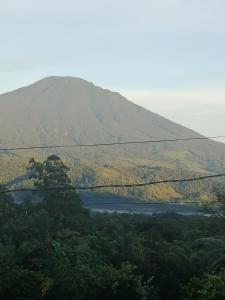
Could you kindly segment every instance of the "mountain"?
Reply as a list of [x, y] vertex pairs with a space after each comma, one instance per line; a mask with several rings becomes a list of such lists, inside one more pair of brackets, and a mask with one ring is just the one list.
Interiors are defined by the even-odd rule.
[[[71, 77], [47, 77], [33, 84], [5, 94], [0, 95], [0, 145], [5, 146], [60, 145], [84, 144], [167, 139], [197, 137], [202, 137], [198, 133], [168, 120], [129, 101], [118, 93], [103, 89], [83, 79]], [[72, 171], [75, 180], [82, 178], [81, 182], [89, 183], [97, 180], [109, 181], [121, 179], [129, 182], [148, 179], [154, 174], [161, 177], [165, 174], [174, 175], [198, 173], [217, 172], [222, 168], [225, 160], [225, 145], [212, 141], [206, 140], [202, 141], [181, 141], [174, 143], [160, 143], [141, 145], [118, 146], [97, 148], [82, 148], [70, 150], [52, 150], [46, 153], [59, 153], [74, 166], [81, 171], [76, 175], [76, 170]], [[45, 153], [32, 151], [30, 152], [17, 152], [10, 155], [5, 154], [3, 159], [6, 167], [1, 170], [2, 181], [9, 180], [18, 165], [15, 161], [19, 158], [25, 163], [29, 157], [34, 156], [42, 157]], [[166, 186], [170, 191], [171, 197], [180, 196], [183, 192], [173, 186]], [[166, 194], [162, 192], [161, 199]]]

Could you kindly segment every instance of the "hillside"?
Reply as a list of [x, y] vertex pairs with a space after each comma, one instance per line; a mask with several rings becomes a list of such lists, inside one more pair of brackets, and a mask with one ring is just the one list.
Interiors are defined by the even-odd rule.
[[[0, 95], [0, 145], [5, 146], [54, 145], [61, 145], [119, 142], [137, 140], [186, 138], [191, 137], [202, 137], [198, 133], [168, 120], [129, 101], [119, 94], [96, 86], [92, 83], [79, 78], [67, 77], [48, 77], [26, 87], [4, 94]], [[74, 182], [89, 184], [103, 182], [134, 182], [145, 181], [155, 177], [184, 176], [212, 172], [219, 172], [225, 165], [225, 145], [212, 141], [181, 141], [183, 142], [140, 145], [119, 146], [96, 148], [79, 148], [71, 150], [32, 151], [1, 154], [1, 165], [5, 167], [0, 170], [0, 182], [6, 182], [12, 178], [25, 172], [25, 167], [29, 158], [34, 156], [41, 159], [52, 153], [60, 154], [69, 163]], [[189, 192], [184, 194], [180, 187], [169, 185], [158, 187], [137, 191], [123, 191], [122, 194], [134, 194], [144, 198], [172, 199], [186, 197]], [[190, 193], [198, 196], [205, 197], [205, 186], [192, 190], [193, 183], [189, 188]]]

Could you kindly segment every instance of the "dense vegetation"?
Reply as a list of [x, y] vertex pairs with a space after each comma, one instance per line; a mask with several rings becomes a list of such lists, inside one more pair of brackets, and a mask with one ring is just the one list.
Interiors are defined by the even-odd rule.
[[[0, 194], [0, 300], [37, 300], [41, 299], [52, 300], [94, 300], [113, 299], [117, 300], [178, 299], [216, 299], [225, 299], [225, 219], [221, 217], [186, 217], [178, 215], [155, 215], [151, 217], [134, 215], [104, 214], [92, 215], [84, 209], [75, 191], [70, 189], [71, 182], [67, 174], [69, 170], [57, 156], [52, 156], [42, 163], [31, 160], [28, 168], [34, 184], [39, 190], [38, 195], [42, 201], [35, 202], [30, 199], [20, 204], [15, 204], [9, 194]], [[65, 189], [51, 190], [52, 186]], [[219, 200], [224, 200], [221, 194]]]
[[[127, 157], [126, 159], [117, 159], [116, 162], [111, 159], [104, 160], [103, 158], [97, 160], [91, 159], [87, 160], [88, 154], [86, 159], [73, 159], [69, 156], [63, 155], [63, 159], [70, 168], [69, 173], [72, 182], [76, 185], [92, 185], [129, 183], [134, 183], [151, 181], [155, 179], [170, 179], [174, 178], [179, 179], [196, 177], [205, 175], [209, 175], [208, 170], [193, 165], [194, 163], [189, 160], [185, 161], [190, 168], [182, 167], [184, 160], [174, 163], [174, 161], [162, 162], [160, 157], [158, 160], [146, 159], [131, 159]], [[212, 191], [212, 181], [198, 181], [182, 184], [167, 184], [131, 189], [111, 189], [106, 191], [111, 193], [127, 197], [133, 197], [146, 200], [153, 199], [161, 201], [191, 201], [200, 200], [206, 202], [215, 200]], [[0, 164], [2, 167], [0, 170], [0, 183], [11, 183], [11, 180], [15, 178], [18, 180], [18, 185], [30, 184], [23, 181], [21, 183], [20, 179], [26, 172], [26, 166], [32, 153], [25, 156], [14, 156], [2, 155], [0, 158]], [[46, 157], [39, 155], [37, 160], [45, 160]], [[80, 157], [80, 153], [77, 153], [77, 157]]]

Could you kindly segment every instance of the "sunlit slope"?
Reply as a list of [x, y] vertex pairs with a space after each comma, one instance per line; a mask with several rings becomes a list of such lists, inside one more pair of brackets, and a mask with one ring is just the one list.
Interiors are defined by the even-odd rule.
[[[67, 77], [48, 77], [26, 87], [4, 94], [0, 96], [0, 142], [2, 146], [57, 145], [86, 144], [118, 142], [185, 138], [202, 136], [195, 132], [168, 120], [154, 113], [134, 104], [119, 94], [96, 86], [92, 83], [79, 78]], [[154, 178], [192, 176], [199, 174], [225, 171], [225, 145], [212, 141], [202, 140], [200, 141], [185, 141], [121, 146], [80, 148], [43, 151], [18, 151], [9, 155], [1, 152], [1, 160], [0, 181], [4, 182], [25, 172], [25, 167], [30, 157], [44, 158], [49, 154], [59, 154], [64, 160], [69, 162], [74, 182], [79, 182], [85, 184], [136, 182], [150, 180]], [[208, 192], [203, 183], [181, 188], [173, 185], [163, 185], [159, 187], [153, 187], [135, 191], [119, 191], [123, 194], [134, 194], [143, 198], [176, 199], [182, 197], [186, 197], [190, 194], [197, 197], [205, 197]]]

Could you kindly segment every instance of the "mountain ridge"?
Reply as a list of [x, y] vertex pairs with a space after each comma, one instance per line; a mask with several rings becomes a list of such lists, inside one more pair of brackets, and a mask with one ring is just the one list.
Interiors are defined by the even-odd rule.
[[[15, 146], [88, 144], [133, 141], [154, 140], [179, 138], [202, 137], [199, 133], [166, 119], [133, 103], [118, 93], [96, 86], [92, 83], [77, 77], [67, 77], [50, 76], [28, 86], [0, 95], [0, 145]], [[171, 143], [160, 143], [154, 144], [121, 146], [93, 149], [86, 148], [69, 150], [53, 150], [42, 153], [36, 151], [26, 152], [19, 151], [12, 154], [27, 161], [30, 156], [43, 157], [49, 153], [55, 153], [71, 161], [72, 166], [79, 159], [83, 165], [76, 165], [81, 171], [73, 177], [79, 180], [79, 175], [85, 182], [93, 184], [100, 181], [108, 182], [112, 178], [124, 180], [126, 174], [127, 180], [145, 181], [151, 177], [151, 173], [155, 166], [159, 166], [159, 172], [153, 172], [157, 176], [162, 177], [164, 173], [170, 174], [169, 168], [167, 171], [167, 165], [172, 165], [171, 174], [177, 169], [190, 176], [189, 172], [197, 173], [218, 172], [223, 166], [225, 145], [209, 140], [200, 141], [183, 141]], [[114, 172], [113, 165], [120, 165], [121, 171], [120, 175], [113, 176]], [[171, 189], [171, 195], [175, 195], [176, 191], [172, 185], [166, 189]], [[9, 158], [8, 163], [9, 168], [13, 168], [13, 163]]]

